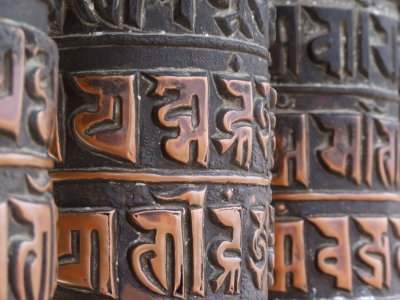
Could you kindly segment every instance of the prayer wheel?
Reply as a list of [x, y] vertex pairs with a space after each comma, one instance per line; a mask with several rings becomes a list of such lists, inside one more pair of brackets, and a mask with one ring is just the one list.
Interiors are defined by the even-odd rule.
[[55, 43], [48, 38], [49, 25], [48, 14], [53, 5], [51, 1], [27, 0], [22, 1], [0, 0], [0, 180], [0, 299], [50, 299], [55, 290], [57, 257], [56, 250], [56, 228], [57, 212], [52, 195], [52, 186], [48, 171], [54, 164], [47, 153], [52, 133], [58, 82], [58, 51]]
[[271, 49], [272, 57], [272, 82], [278, 93], [276, 134], [277, 146], [273, 185], [273, 201], [277, 216], [275, 228], [275, 282], [271, 289], [272, 299], [399, 299], [400, 295], [400, 143], [398, 78], [400, 57], [398, 39], [399, 18], [398, 1], [339, 1], [275, 0], [277, 15], [276, 42]]
[[52, 34], [59, 47], [61, 94], [57, 118], [57, 137], [52, 147], [58, 162], [52, 176], [55, 183], [55, 199], [59, 206], [58, 239], [58, 288], [54, 299], [267, 299], [268, 283], [272, 283], [273, 251], [273, 210], [270, 206], [271, 196], [270, 186], [273, 161], [276, 93], [269, 84], [268, 66], [270, 59], [268, 48], [274, 35], [274, 11], [269, 1], [248, 0], [228, 1], [215, 0], [117, 1], [76, 0], [63, 2], [56, 8]]

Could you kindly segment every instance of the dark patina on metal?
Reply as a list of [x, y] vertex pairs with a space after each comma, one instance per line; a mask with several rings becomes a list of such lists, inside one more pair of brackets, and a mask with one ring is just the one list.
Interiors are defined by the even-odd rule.
[[55, 14], [57, 20], [52, 32], [60, 48], [62, 96], [58, 111], [58, 138], [53, 146], [59, 161], [53, 175], [56, 201], [60, 208], [59, 225], [59, 285], [55, 299], [200, 299], [266, 299], [273, 261], [272, 211], [269, 205], [271, 197], [270, 188], [275, 119], [274, 112], [276, 93], [270, 86], [268, 72], [270, 35], [274, 12], [267, 1], [242, 0], [238, 1], [192, 0], [168, 1], [81, 1], [65, 1]]
[[[48, 7], [51, 3], [45, 4], [41, 1], [0, 1], [1, 8], [0, 15], [0, 299], [50, 299], [56, 288], [56, 226], [57, 212], [51, 192], [52, 186], [48, 171], [54, 165], [48, 154], [48, 148], [52, 133], [53, 119], [58, 73], [58, 55], [56, 46], [43, 31], [48, 23]], [[26, 11], [37, 12], [36, 19], [23, 17]]]
[[277, 213], [275, 279], [270, 297], [274, 299], [339, 299], [398, 299], [400, 294], [399, 244], [400, 238], [400, 166], [399, 96], [398, 92], [399, 64], [398, 29], [399, 24], [398, 1], [284, 1], [276, 0], [277, 12], [277, 39], [271, 50], [273, 61], [271, 72], [274, 84], [278, 92], [276, 137], [277, 141], [277, 160], [274, 181], [274, 205]]

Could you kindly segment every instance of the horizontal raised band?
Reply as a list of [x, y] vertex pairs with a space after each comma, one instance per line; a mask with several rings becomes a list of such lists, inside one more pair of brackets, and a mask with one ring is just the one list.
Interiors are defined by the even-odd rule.
[[0, 166], [13, 167], [26, 167], [39, 168], [50, 169], [54, 167], [54, 162], [50, 159], [29, 154], [13, 153], [0, 153]]
[[189, 35], [163, 34], [142, 34], [122, 32], [118, 33], [104, 33], [93, 35], [84, 35], [76, 34], [59, 37], [53, 37], [61, 50], [75, 48], [84, 48], [102, 46], [117, 46], [119, 45], [149, 47], [153, 46], [168, 47], [179, 47], [218, 50], [240, 52], [246, 54], [250, 54], [258, 56], [264, 59], [269, 59], [269, 53], [266, 48], [254, 43], [246, 42], [215, 36]]
[[298, 201], [391, 201], [400, 202], [400, 193], [380, 192], [373, 192], [369, 193], [365, 192], [357, 193], [335, 192], [316, 192], [310, 193], [273, 193], [273, 200]]
[[57, 171], [50, 174], [52, 178], [55, 182], [64, 181], [105, 180], [127, 181], [131, 182], [150, 183], [204, 183], [227, 184], [236, 184], [253, 185], [266, 186], [270, 184], [270, 179], [265, 177], [257, 176], [225, 175], [215, 174], [177, 175], [157, 174], [149, 172], [130, 172], [108, 171]]

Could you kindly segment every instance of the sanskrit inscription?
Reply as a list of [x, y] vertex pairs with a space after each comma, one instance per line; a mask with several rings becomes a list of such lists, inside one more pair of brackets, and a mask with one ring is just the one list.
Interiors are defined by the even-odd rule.
[[[60, 212], [58, 223], [59, 232], [58, 245], [59, 264], [58, 281], [60, 285], [68, 286], [95, 291], [95, 287], [98, 287], [97, 293], [117, 299], [114, 254], [115, 249], [114, 232], [114, 211], [97, 211], [95, 212]], [[91, 274], [97, 274], [97, 278], [93, 278]]]
[[[339, 290], [350, 292], [354, 291], [356, 277], [362, 281], [363, 285], [379, 290], [390, 289], [393, 273], [399, 271], [398, 259], [392, 264], [391, 259], [394, 255], [398, 258], [397, 237], [390, 240], [389, 236], [391, 231], [398, 237], [398, 217], [389, 218], [382, 216], [374, 216], [368, 217], [355, 215], [351, 217], [347, 216], [324, 216], [313, 216], [306, 219], [291, 220], [283, 218], [279, 219], [275, 226], [276, 238], [275, 283], [271, 290], [275, 292], [286, 292], [293, 289], [298, 290], [300, 295], [309, 291], [310, 270], [306, 268], [307, 265], [320, 271], [323, 275], [334, 279], [335, 287]], [[317, 235], [324, 238], [320, 242], [308, 247], [309, 254], [306, 253], [306, 240], [304, 224], [313, 226], [306, 228], [313, 239]], [[357, 234], [353, 236], [351, 226], [355, 225], [357, 229]], [[286, 274], [291, 274], [292, 281], [286, 280]], [[316, 264], [310, 264], [314, 259]], [[356, 257], [351, 256], [354, 251]]]
[[[393, 17], [380, 14], [370, 10], [361, 10], [353, 11], [352, 9], [329, 6], [285, 5], [277, 5], [277, 42], [272, 46], [271, 53], [274, 58], [271, 73], [278, 78], [284, 76], [289, 76], [297, 79], [305, 79], [311, 74], [319, 83], [325, 74], [330, 79], [342, 80], [349, 78], [365, 78], [376, 81], [375, 73], [381, 78], [395, 84], [396, 78], [396, 66], [398, 62], [396, 40], [398, 32], [398, 21]], [[317, 31], [313, 34], [308, 30], [308, 26], [312, 26]], [[304, 54], [307, 59], [300, 59]]]
[[77, 112], [73, 123], [74, 132], [81, 143], [90, 148], [98, 152], [128, 160], [134, 164], [136, 161], [136, 140], [135, 136], [136, 120], [136, 111], [134, 93], [134, 75], [117, 75], [113, 76], [94, 76], [76, 77], [75, 80], [78, 86], [85, 92], [96, 96], [97, 103], [91, 107], [81, 109]]

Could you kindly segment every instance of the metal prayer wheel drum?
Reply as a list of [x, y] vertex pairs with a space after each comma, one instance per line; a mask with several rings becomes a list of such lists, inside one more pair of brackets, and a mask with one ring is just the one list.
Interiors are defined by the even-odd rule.
[[[50, 40], [44, 31], [48, 30], [48, 15], [51, 2], [27, 0], [20, 2], [0, 0], [1, 7], [0, 16], [0, 299], [50, 299], [55, 290], [56, 280], [56, 227], [57, 213], [51, 192], [52, 186], [48, 171], [54, 165], [48, 154], [48, 149], [52, 134], [56, 94], [58, 66], [58, 55], [55, 43]], [[36, 19], [25, 16], [26, 11], [36, 12]]]
[[277, 0], [277, 33], [276, 42], [271, 50], [273, 63], [271, 67], [272, 81], [278, 92], [276, 136], [277, 140], [277, 152], [274, 176], [274, 203], [278, 220], [275, 227], [276, 239], [275, 282], [271, 289], [273, 299], [331, 299], [335, 297], [355, 299], [366, 298], [397, 299], [400, 293], [398, 252], [400, 221], [399, 187], [400, 181], [398, 65], [398, 27], [399, 21], [397, 1], [283, 1]]
[[270, 182], [274, 139], [276, 93], [270, 86], [268, 73], [269, 55], [268, 50], [273, 12], [268, 1], [204, 1], [183, 0], [179, 1], [63, 1], [55, 15], [58, 19], [53, 34], [60, 50], [60, 66], [63, 95], [58, 112], [58, 139], [54, 145], [59, 162], [53, 174], [56, 201], [59, 206], [59, 285], [55, 299], [266, 299], [273, 258], [273, 244]]

